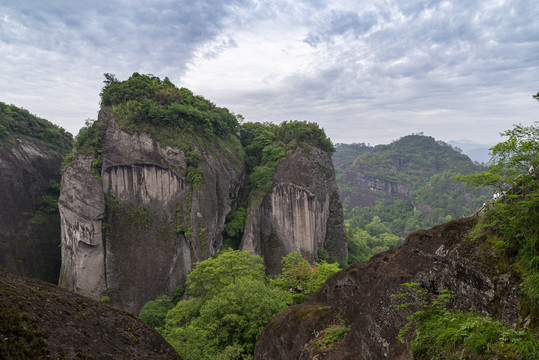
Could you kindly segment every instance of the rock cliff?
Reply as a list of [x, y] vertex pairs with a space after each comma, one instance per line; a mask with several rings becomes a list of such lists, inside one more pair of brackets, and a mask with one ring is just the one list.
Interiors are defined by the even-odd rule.
[[20, 275], [39, 278], [53, 283], [57, 282], [61, 259], [59, 246], [60, 242], [60, 224], [58, 212], [55, 203], [59, 191], [61, 155], [56, 148], [33, 139], [13, 135], [11, 144], [0, 146], [0, 202], [0, 265]]
[[129, 133], [121, 130], [108, 109], [102, 109], [97, 122], [105, 124], [106, 129], [100, 154], [102, 163], [97, 177], [95, 173], [96, 156], [79, 154], [63, 176], [59, 206], [62, 219], [62, 263], [60, 285], [94, 297], [109, 296], [113, 305], [137, 313], [143, 304], [161, 294], [171, 294], [175, 287], [185, 281], [185, 276], [195, 262], [211, 257], [222, 247], [221, 234], [231, 202], [236, 197], [244, 175], [240, 160], [224, 154], [216, 155], [206, 148], [195, 149], [201, 154], [198, 163], [204, 181], [194, 184], [187, 180], [186, 154], [181, 148], [163, 146], [152, 136], [144, 132]]
[[347, 251], [341, 205], [330, 155], [335, 148], [318, 124], [295, 121], [280, 124], [240, 123], [237, 116], [184, 88], [177, 88], [167, 79], [135, 73], [128, 80], [119, 81], [111, 77], [101, 92], [101, 110], [97, 121], [80, 130], [76, 140], [73, 161], [63, 175], [59, 205], [62, 227], [62, 264], [59, 285], [96, 298], [109, 295], [112, 305], [137, 313], [145, 303], [163, 294], [172, 295], [176, 286], [182, 285], [195, 263], [209, 258], [225, 246], [253, 251], [264, 256], [269, 273], [281, 272], [281, 257], [299, 249], [312, 260], [321, 259], [346, 263]]
[[152, 328], [130, 314], [91, 299], [38, 280], [21, 278], [0, 267], [0, 358], [5, 359], [169, 359], [181, 359], [171, 346]]
[[[482, 239], [471, 239], [466, 236], [477, 221], [474, 217], [449, 222], [425, 231], [411, 233], [401, 247], [375, 256], [368, 262], [357, 263], [331, 277], [320, 291], [315, 294], [305, 303], [288, 308], [270, 320], [256, 343], [255, 359], [412, 359], [411, 355], [404, 344], [397, 340], [399, 329], [404, 326], [409, 312], [393, 310], [391, 306], [399, 303], [398, 299], [390, 295], [404, 292], [403, 283], [417, 281], [431, 292], [447, 288], [456, 295], [449, 305], [457, 309], [467, 310], [473, 307], [481, 314], [492, 316], [510, 326], [526, 326], [539, 310], [526, 303], [520, 291], [521, 272], [498, 253], [495, 247]], [[329, 326], [343, 324], [350, 328], [347, 336], [330, 349], [323, 350], [316, 346], [317, 335]]]
[[261, 201], [251, 206], [245, 229], [242, 245], [242, 250], [253, 250], [257, 253], [263, 255], [269, 273], [276, 274], [281, 272], [281, 258], [293, 251], [299, 251], [314, 260], [323, 252], [332, 260], [346, 262], [347, 257], [345, 232], [341, 205], [330, 155], [315, 147], [299, 148], [285, 157], [277, 166], [273, 175], [271, 192], [263, 197]]

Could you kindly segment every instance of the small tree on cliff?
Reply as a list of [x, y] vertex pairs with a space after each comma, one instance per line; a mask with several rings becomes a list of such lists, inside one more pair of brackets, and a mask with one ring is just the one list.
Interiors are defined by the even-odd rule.
[[282, 292], [282, 297], [289, 305], [301, 303], [321, 288], [328, 278], [340, 270], [338, 263], [330, 264], [324, 261], [312, 266], [303, 256], [300, 252], [293, 252], [282, 258], [282, 273], [275, 278], [271, 280], [271, 284]]

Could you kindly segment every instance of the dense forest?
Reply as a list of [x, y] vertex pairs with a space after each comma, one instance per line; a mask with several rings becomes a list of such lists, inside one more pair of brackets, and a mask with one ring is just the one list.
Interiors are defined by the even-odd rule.
[[409, 233], [464, 216], [471, 216], [489, 197], [489, 190], [468, 188], [453, 179], [457, 174], [468, 174], [485, 170], [483, 166], [473, 163], [469, 158], [445, 143], [421, 134], [413, 134], [401, 138], [387, 145], [368, 146], [364, 144], [337, 144], [333, 158], [341, 197], [344, 206], [349, 248], [349, 264], [366, 260], [374, 254], [398, 246]]

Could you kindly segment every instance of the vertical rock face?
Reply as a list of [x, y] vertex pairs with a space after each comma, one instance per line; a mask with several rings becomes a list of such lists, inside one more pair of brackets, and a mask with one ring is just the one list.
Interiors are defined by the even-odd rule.
[[[239, 204], [245, 174], [243, 153], [239, 154], [223, 141], [217, 150], [210, 144], [198, 145], [188, 153], [177, 147], [163, 146], [148, 133], [124, 132], [106, 108], [99, 113], [98, 126], [104, 130], [101, 144], [88, 155], [79, 153], [64, 174], [59, 205], [62, 224], [62, 262], [60, 285], [95, 298], [109, 296], [113, 305], [135, 313], [147, 302], [163, 294], [172, 295], [175, 287], [185, 282], [187, 274], [196, 263], [212, 256], [222, 248], [222, 234], [232, 203]], [[257, 202], [250, 204], [250, 215], [246, 221], [242, 249], [253, 250], [264, 256], [269, 274], [281, 272], [281, 258], [293, 251], [300, 251], [314, 261], [320, 257], [329, 261], [346, 261], [347, 253], [344, 223], [332, 162], [328, 152], [303, 144], [279, 162], [272, 178], [272, 191]]]
[[391, 200], [400, 199], [409, 199], [411, 194], [411, 187], [406, 184], [368, 176], [360, 172], [352, 172], [347, 174], [346, 181], [354, 184], [354, 192], [348, 196], [349, 200], [356, 206], [374, 206], [377, 199], [387, 199]]
[[130, 134], [122, 131], [107, 110], [101, 110], [98, 121], [106, 123], [106, 134], [103, 142], [101, 180], [91, 173], [93, 157], [78, 156], [63, 176], [59, 206], [62, 219], [62, 267], [60, 284], [93, 297], [109, 296], [113, 305], [137, 313], [143, 304], [161, 294], [172, 294], [175, 287], [185, 281], [185, 276], [195, 262], [211, 257], [222, 247], [221, 235], [226, 216], [242, 182], [243, 168], [238, 161], [225, 156], [217, 157], [207, 150], [199, 149], [201, 156], [198, 166], [202, 173], [202, 181], [192, 184], [186, 180], [187, 167], [184, 153], [180, 148], [163, 147], [150, 135], [143, 133]]
[[269, 273], [275, 274], [281, 271], [281, 258], [293, 251], [300, 251], [307, 256], [317, 260], [319, 253], [324, 252], [332, 260], [346, 260], [347, 254], [342, 208], [339, 198], [333, 167], [330, 156], [320, 149], [313, 147], [306, 147], [295, 150], [278, 164], [273, 177], [272, 192], [264, 196], [258, 206], [251, 206], [242, 243], [243, 250], [252, 250], [263, 255]]
[[63, 157], [52, 147], [37, 141], [13, 136], [13, 144], [0, 148], [0, 265], [22, 276], [34, 277], [51, 282], [56, 282], [58, 278], [58, 271], [60, 267], [60, 228], [59, 217], [55, 208], [49, 208], [39, 211], [42, 205], [44, 196], [58, 196], [51, 193], [51, 184], [55, 184], [60, 181], [60, 165]]
[[102, 231], [102, 221], [105, 214], [105, 201], [100, 181], [96, 179], [91, 170], [93, 155], [79, 155], [65, 172], [62, 178], [62, 189], [59, 201], [59, 208], [61, 217], [62, 263], [59, 281], [60, 285], [81, 293], [96, 297], [102, 294], [106, 287], [104, 256], [105, 249]]

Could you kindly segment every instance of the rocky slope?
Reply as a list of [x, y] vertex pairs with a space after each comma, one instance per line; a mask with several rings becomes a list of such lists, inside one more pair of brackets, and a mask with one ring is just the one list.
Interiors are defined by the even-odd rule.
[[59, 194], [60, 170], [63, 154], [71, 143], [71, 136], [47, 121], [36, 117], [24, 110], [11, 105], [0, 103], [0, 190], [0, 253], [0, 265], [20, 275], [33, 277], [55, 283], [57, 282], [61, 260], [60, 251], [60, 223], [56, 201]]
[[205, 180], [195, 185], [187, 180], [186, 153], [179, 148], [161, 146], [155, 138], [144, 132], [131, 134], [121, 130], [107, 108], [99, 113], [98, 122], [105, 123], [106, 129], [101, 153], [102, 165], [98, 177], [92, 167], [94, 156], [79, 154], [63, 176], [59, 206], [62, 219], [62, 263], [60, 285], [97, 298], [106, 295], [110, 297], [113, 305], [137, 313], [143, 304], [161, 294], [172, 294], [173, 288], [185, 281], [185, 276], [195, 262], [211, 257], [221, 246], [221, 235], [227, 213], [243, 179], [243, 169], [230, 155], [218, 157], [207, 149], [199, 148], [201, 157], [197, 164]]
[[166, 341], [151, 327], [127, 312], [121, 311], [91, 299], [38, 280], [21, 278], [0, 267], [0, 358], [5, 359], [156, 359], [180, 359], [180, 357]]
[[293, 251], [299, 251], [315, 260], [323, 250], [330, 259], [346, 261], [347, 256], [346, 245], [346, 238], [343, 220], [342, 207], [339, 196], [332, 163], [329, 154], [315, 147], [310, 147], [308, 151], [298, 149], [279, 162], [272, 177], [272, 192], [264, 196], [259, 205], [252, 206], [246, 225], [242, 243], [242, 250], [252, 250], [263, 255], [269, 273], [276, 274], [281, 272], [281, 258]]
[[[520, 292], [519, 285], [521, 281], [518, 269], [499, 256], [494, 245], [481, 239], [470, 240], [467, 235], [476, 222], [474, 217], [449, 222], [425, 231], [420, 231], [410, 234], [405, 243], [399, 248], [377, 255], [367, 262], [357, 263], [331, 277], [322, 289], [306, 302], [287, 309], [274, 317], [266, 327], [256, 343], [255, 359], [412, 359], [405, 345], [395, 338], [410, 312], [393, 310], [391, 306], [402, 302], [391, 295], [404, 292], [403, 283], [416, 281], [431, 292], [447, 288], [456, 295], [449, 306], [463, 310], [474, 308], [484, 315], [489, 315], [511, 326], [525, 326], [536, 319], [538, 310], [525, 301]], [[345, 338], [328, 348], [317, 347], [318, 335], [329, 326], [342, 324], [350, 328]]]

